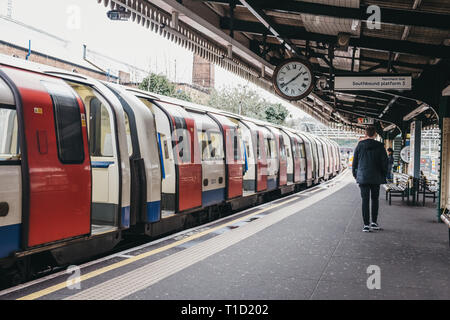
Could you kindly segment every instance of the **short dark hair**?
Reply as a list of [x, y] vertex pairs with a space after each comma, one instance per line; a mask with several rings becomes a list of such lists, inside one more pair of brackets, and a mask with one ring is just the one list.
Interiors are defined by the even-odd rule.
[[387, 151], [392, 153], [395, 151], [391, 148], [388, 148]]
[[372, 137], [376, 134], [376, 130], [375, 127], [371, 126], [367, 126], [365, 130], [366, 136], [371, 137]]

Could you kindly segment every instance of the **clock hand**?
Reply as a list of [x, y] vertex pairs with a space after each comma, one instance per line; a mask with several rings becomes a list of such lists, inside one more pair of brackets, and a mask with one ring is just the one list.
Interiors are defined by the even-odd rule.
[[295, 77], [285, 84], [285, 87], [287, 85], [299, 77], [302, 73], [300, 71]]

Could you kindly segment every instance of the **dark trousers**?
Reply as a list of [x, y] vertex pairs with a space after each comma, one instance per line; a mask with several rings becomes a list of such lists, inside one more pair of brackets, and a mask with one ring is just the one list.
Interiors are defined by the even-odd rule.
[[372, 222], [376, 223], [377, 221], [379, 205], [379, 199], [380, 185], [376, 184], [360, 184], [359, 186], [361, 191], [362, 203], [362, 213], [364, 225], [370, 225], [370, 217], [369, 204], [370, 200], [372, 200], [371, 204], [371, 208]]
[[390, 168], [388, 168], [387, 176], [386, 177], [388, 180], [392, 180], [393, 178], [392, 167]]

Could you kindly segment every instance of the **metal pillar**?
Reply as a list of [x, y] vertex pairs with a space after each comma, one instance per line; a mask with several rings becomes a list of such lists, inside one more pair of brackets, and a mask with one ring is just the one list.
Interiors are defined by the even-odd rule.
[[411, 123], [410, 134], [410, 153], [411, 157], [408, 166], [408, 174], [413, 177], [413, 189], [412, 187], [413, 205], [417, 204], [416, 203], [416, 194], [419, 190], [420, 176], [421, 178], [420, 171], [420, 165], [421, 145], [422, 121], [414, 121]]
[[450, 103], [450, 96], [441, 96], [439, 104], [439, 126], [441, 130], [440, 164], [439, 162], [440, 169], [439, 172], [439, 189], [437, 211], [437, 218], [438, 222], [442, 222], [440, 218], [442, 211], [446, 210], [449, 187], [448, 175], [449, 167], [449, 158], [448, 145], [450, 141], [450, 109], [449, 111]]
[[421, 143], [422, 121], [414, 121], [411, 123], [410, 140], [410, 144], [411, 160], [409, 164], [408, 173], [416, 179], [420, 178], [420, 159], [421, 147]]

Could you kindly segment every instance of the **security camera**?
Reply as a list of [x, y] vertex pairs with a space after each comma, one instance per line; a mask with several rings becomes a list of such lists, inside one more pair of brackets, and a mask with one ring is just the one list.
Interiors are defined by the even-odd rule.
[[107, 15], [110, 20], [113, 20], [118, 21], [116, 20], [122, 21], [126, 21], [130, 19], [131, 13], [130, 11], [126, 11], [125, 8], [121, 7], [119, 7], [119, 8], [115, 10], [111, 10], [107, 12]]

